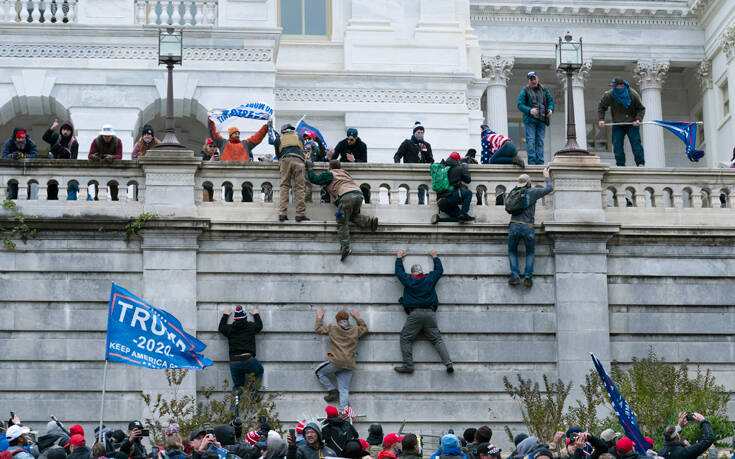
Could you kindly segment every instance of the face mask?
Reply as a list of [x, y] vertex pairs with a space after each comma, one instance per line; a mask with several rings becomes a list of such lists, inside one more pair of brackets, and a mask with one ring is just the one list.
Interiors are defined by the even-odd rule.
[[424, 133], [419, 133], [417, 132], [414, 136], [417, 140], [422, 141], [424, 138]]

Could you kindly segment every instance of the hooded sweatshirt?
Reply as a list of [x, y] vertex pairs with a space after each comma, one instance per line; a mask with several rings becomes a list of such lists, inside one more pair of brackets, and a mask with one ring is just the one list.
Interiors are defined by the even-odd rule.
[[228, 338], [230, 360], [238, 360], [236, 356], [246, 353], [252, 354], [254, 358], [256, 354], [256, 349], [255, 334], [259, 333], [263, 327], [259, 313], [253, 316], [253, 321], [249, 321], [245, 318], [235, 321], [231, 324], [227, 324], [228, 316], [223, 314], [218, 327], [219, 332]]
[[331, 448], [324, 446], [321, 429], [317, 424], [312, 422], [307, 424], [304, 428], [304, 437], [309, 429], [313, 430], [317, 433], [318, 439], [315, 446], [312, 446], [308, 444], [298, 447], [294, 445], [289, 445], [287, 455], [287, 459], [322, 459], [326, 457], [337, 457], [336, 453]]
[[[28, 131], [20, 127], [15, 127], [11, 136], [5, 143], [2, 154], [2, 158], [12, 158], [12, 154], [18, 152], [21, 156], [21, 158], [38, 158], [38, 153], [36, 145], [30, 138], [28, 134]], [[22, 130], [26, 132], [26, 136], [25, 145], [21, 148], [18, 147], [15, 141], [16, 134]]]
[[352, 326], [346, 330], [336, 323], [331, 323], [325, 326], [323, 323], [323, 318], [317, 318], [315, 325], [315, 332], [321, 334], [328, 335], [330, 339], [330, 350], [327, 355], [330, 363], [339, 368], [351, 370], [356, 367], [356, 349], [359, 338], [366, 334], [368, 330], [364, 319], [357, 319], [357, 326]]
[[535, 449], [542, 445], [536, 436], [532, 436], [527, 438], [520, 442], [517, 446], [517, 452], [519, 456], [525, 456], [532, 452]]
[[462, 452], [460, 442], [457, 436], [452, 434], [442, 436], [440, 449], [431, 456], [431, 459], [435, 459], [440, 458], [444, 459], [459, 458], [467, 459], [466, 454]]
[[[77, 159], [79, 144], [73, 134], [74, 132], [74, 127], [71, 121], [65, 121], [60, 125], [58, 133], [49, 129], [44, 134], [42, 139], [51, 146], [50, 151], [54, 159]], [[65, 127], [70, 129], [72, 134], [67, 137], [61, 136], [61, 130]]]

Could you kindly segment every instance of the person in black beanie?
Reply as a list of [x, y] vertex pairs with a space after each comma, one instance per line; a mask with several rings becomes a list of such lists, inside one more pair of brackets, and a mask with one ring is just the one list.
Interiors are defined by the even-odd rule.
[[369, 426], [368, 432], [368, 436], [366, 440], [369, 445], [368, 451], [370, 454], [371, 458], [375, 459], [382, 449], [383, 437], [384, 437], [382, 425], [378, 423], [374, 423]]
[[[220, 320], [218, 331], [227, 338], [229, 347], [230, 370], [233, 381], [233, 391], [239, 397], [242, 393], [242, 388], [246, 385], [248, 377], [251, 373], [260, 384], [264, 371], [262, 364], [256, 358], [256, 348], [255, 335], [261, 331], [263, 327], [258, 308], [251, 312], [254, 321], [248, 321], [246, 314], [241, 305], [236, 305], [232, 324], [227, 323], [232, 312], [229, 308], [225, 310]], [[257, 388], [249, 387], [249, 391], [252, 397], [257, 397]]]
[[[434, 163], [431, 146], [424, 138], [425, 130], [421, 122], [416, 121], [413, 128], [413, 134], [410, 139], [406, 139], [402, 142], [394, 156], [394, 163], [400, 163], [402, 158], [404, 163], [425, 163], [430, 164]], [[426, 188], [419, 188], [418, 199], [419, 206], [425, 203]], [[408, 194], [407, 199], [406, 203], [408, 203]]]

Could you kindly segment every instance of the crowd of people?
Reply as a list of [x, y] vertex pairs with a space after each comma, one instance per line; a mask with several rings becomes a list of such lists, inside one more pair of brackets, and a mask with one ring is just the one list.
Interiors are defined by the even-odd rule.
[[[300, 420], [283, 434], [273, 430], [267, 420], [262, 419], [260, 429], [244, 432], [239, 418], [230, 423], [212, 426], [206, 424], [189, 432], [182, 432], [178, 424], [171, 424], [165, 430], [165, 438], [161, 444], [151, 441], [151, 449], [144, 440], [150, 433], [139, 420], [129, 422], [127, 431], [96, 427], [93, 437], [85, 435], [82, 425], [73, 425], [68, 430], [54, 417], [48, 422], [46, 435], [33, 434], [15, 415], [3, 429], [0, 445], [0, 459], [149, 459], [322, 459], [330, 457], [357, 459], [595, 459], [695, 459], [712, 448], [714, 436], [711, 424], [699, 413], [681, 413], [677, 424], [666, 426], [663, 432], [664, 443], [655, 451], [653, 438], [646, 436], [644, 444], [638, 446], [630, 439], [611, 429], [604, 430], [597, 436], [576, 426], [557, 432], [550, 442], [522, 433], [513, 437], [514, 450], [506, 453], [492, 443], [493, 431], [488, 425], [466, 428], [460, 437], [451, 429], [440, 437], [438, 448], [427, 448], [429, 434], [399, 432], [384, 434], [381, 423], [371, 423], [364, 440], [352, 424], [352, 414], [346, 411], [339, 413], [336, 407], [329, 405], [324, 409], [326, 416]], [[702, 437], [692, 445], [681, 438], [680, 432], [690, 419], [700, 424]], [[646, 451], [645, 457], [637, 451]]]

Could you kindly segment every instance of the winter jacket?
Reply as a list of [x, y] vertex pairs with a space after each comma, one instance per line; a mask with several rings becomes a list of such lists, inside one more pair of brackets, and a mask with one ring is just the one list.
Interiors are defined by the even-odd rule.
[[89, 154], [87, 159], [92, 159], [93, 155], [98, 154], [101, 160], [108, 156], [112, 156], [113, 159], [122, 160], [122, 150], [123, 148], [121, 140], [115, 136], [111, 136], [113, 137], [109, 143], [105, 143], [101, 135], [92, 141]]
[[17, 446], [12, 446], [7, 449], [9, 453], [13, 455], [13, 459], [34, 459], [34, 456], [24, 449]]
[[256, 459], [260, 457], [260, 453], [259, 449], [244, 442], [236, 442], [234, 427], [228, 424], [222, 424], [214, 426], [214, 432], [215, 436], [224, 449], [236, 455], [242, 459]]
[[315, 184], [325, 186], [332, 199], [336, 206], [339, 206], [339, 201], [344, 194], [356, 191], [361, 193], [361, 189], [354, 181], [349, 173], [342, 169], [329, 170], [318, 175], [311, 170], [308, 171], [308, 175], [309, 181]]
[[396, 456], [392, 455], [388, 450], [382, 449], [378, 454], [376, 458], [377, 459], [397, 459]]
[[461, 189], [460, 188], [462, 183], [471, 183], [471, 177], [467, 166], [452, 158], [445, 159], [445, 164], [450, 167], [448, 174], [449, 183], [454, 188], [451, 190], [445, 190], [438, 195], [438, 199], [442, 199], [447, 197]]
[[523, 120], [524, 124], [528, 124], [533, 118], [543, 122], [548, 126], [549, 124], [549, 119], [546, 115], [546, 111], [549, 110], [554, 111], [555, 107], [554, 100], [549, 90], [544, 87], [539, 83], [538, 85], [544, 98], [543, 107], [543, 113], [541, 113], [536, 117], [531, 116], [530, 112], [532, 108], [540, 108], [533, 105], [535, 105], [532, 100], [531, 87], [527, 85], [520, 91], [517, 101], [517, 109], [523, 113]]
[[358, 136], [353, 145], [349, 145], [346, 139], [340, 140], [335, 147], [334, 152], [330, 159], [338, 159], [343, 162], [349, 162], [347, 158], [347, 153], [352, 153], [355, 159], [355, 162], [367, 162], [367, 146]]
[[696, 444], [686, 447], [679, 442], [666, 442], [658, 451], [658, 455], [666, 459], [694, 459], [707, 450], [711, 446], [714, 441], [714, 435], [712, 426], [707, 420], [701, 421], [702, 437]]
[[212, 138], [216, 143], [221, 153], [221, 161], [253, 161], [252, 149], [256, 146], [261, 143], [268, 130], [267, 124], [262, 126], [258, 131], [244, 141], [239, 141], [235, 142], [224, 138], [217, 132], [215, 124], [210, 119], [209, 124]]
[[461, 451], [458, 437], [452, 434], [447, 434], [442, 437], [441, 442], [440, 449], [431, 456], [431, 459], [467, 459], [466, 454]]
[[314, 423], [308, 423], [303, 430], [312, 429], [318, 434], [317, 446], [313, 447], [307, 444], [299, 447], [291, 444], [288, 448], [287, 459], [322, 459], [326, 457], [336, 457], [337, 455], [332, 449], [324, 445], [322, 437], [322, 432], [318, 425]]
[[423, 140], [419, 142], [413, 135], [410, 139], [406, 139], [402, 142], [394, 156], [394, 163], [400, 163], [402, 158], [404, 163], [428, 163], [430, 164], [434, 162], [431, 146], [429, 143]]
[[265, 459], [282, 459], [286, 457], [288, 450], [288, 446], [286, 442], [282, 439], [278, 438], [269, 438], [267, 444], [267, 451]]
[[123, 442], [120, 447], [120, 451], [127, 454], [132, 459], [145, 459], [148, 454], [144, 446], [141, 442], [139, 437], [136, 441], [131, 442], [127, 437]]
[[[38, 153], [36, 145], [28, 135], [26, 130], [26, 140], [23, 148], [19, 149], [15, 142], [16, 134], [23, 129], [19, 127], [15, 127], [10, 138], [5, 142], [2, 154], [2, 158], [18, 159], [31, 158], [38, 158]], [[15, 153], [19, 154], [20, 158], [12, 158]]]
[[334, 417], [325, 419], [325, 425], [322, 430], [323, 439], [325, 446], [330, 448], [336, 452], [337, 456], [341, 455], [344, 445], [350, 440], [355, 440], [359, 439], [359, 435], [355, 428], [350, 423], [339, 417]]
[[[618, 455], [617, 453], [613, 456], [619, 459], [647, 459], [647, 456], [643, 456], [638, 454], [635, 449], [634, 449], [623, 455]], [[577, 454], [578, 449], [572, 457], [572, 459], [579, 459], [584, 458], [583, 453]]]
[[530, 195], [529, 206], [520, 213], [521, 214], [511, 216], [511, 223], [517, 223], [534, 224], [535, 216], [535, 209], [536, 201], [546, 195], [553, 191], [553, 185], [550, 178], [546, 177], [546, 186], [543, 188], [537, 188], [529, 185], [528, 194]]
[[273, 144], [275, 149], [277, 158], [282, 159], [289, 157], [294, 157], [305, 161], [305, 154], [303, 140], [299, 134], [294, 131], [286, 132], [282, 134], [273, 131], [274, 136], [274, 140]]
[[618, 123], [638, 121], [643, 121], [645, 114], [645, 108], [641, 101], [640, 95], [633, 89], [629, 87], [628, 89], [631, 100], [630, 106], [626, 108], [612, 97], [612, 88], [604, 93], [598, 105], [598, 120], [603, 121], [605, 118], [605, 111], [610, 108], [612, 120], [613, 123]]
[[[74, 127], [71, 121], [66, 121], [60, 125], [58, 133], [49, 129], [43, 135], [42, 139], [51, 146], [50, 151], [54, 159], [77, 159], [79, 145], [76, 138], [73, 135]], [[61, 129], [65, 127], [70, 128], [72, 135], [68, 137], [61, 136]]]
[[[321, 334], [328, 335], [330, 339], [330, 350], [328, 354], [328, 359], [330, 363], [339, 368], [352, 370], [356, 367], [356, 349], [359, 338], [366, 334], [368, 330], [364, 319], [357, 319], [357, 326], [352, 326], [346, 330], [336, 323], [331, 323], [325, 326], [323, 323], [323, 318], [317, 318], [315, 325], [315, 332]], [[326, 426], [324, 432], [326, 439]]]
[[219, 332], [225, 336], [228, 340], [230, 360], [238, 360], [236, 357], [245, 353], [250, 353], [254, 358], [256, 354], [256, 349], [255, 334], [259, 333], [263, 327], [261, 319], [259, 314], [255, 314], [252, 322], [245, 318], [235, 321], [231, 324], [227, 323], [229, 316], [223, 314], [218, 327]]
[[131, 157], [134, 160], [144, 156], [147, 152], [147, 151], [151, 149], [157, 145], [160, 144], [160, 140], [154, 137], [150, 143], [146, 144], [146, 142], [141, 138], [134, 146]]
[[373, 445], [371, 444], [367, 451], [369, 452], [372, 459], [376, 459], [379, 453], [383, 450], [382, 443], [381, 441], [381, 444], [377, 444]]
[[431, 272], [420, 277], [413, 277], [405, 273], [402, 259], [397, 257], [395, 265], [395, 274], [404, 286], [402, 301], [403, 306], [408, 310], [420, 308], [433, 308], [438, 305], [438, 298], [436, 293], [435, 286], [444, 271], [439, 257], [433, 258], [434, 268]]
[[[83, 446], [77, 446], [67, 457], [67, 459], [91, 459], [92, 455], [90, 448]], [[130, 457], [136, 457], [135, 455]]]

